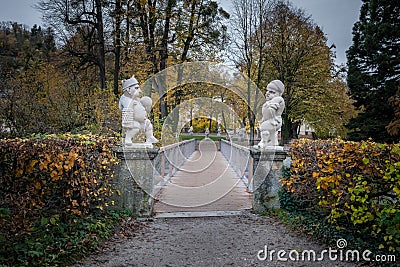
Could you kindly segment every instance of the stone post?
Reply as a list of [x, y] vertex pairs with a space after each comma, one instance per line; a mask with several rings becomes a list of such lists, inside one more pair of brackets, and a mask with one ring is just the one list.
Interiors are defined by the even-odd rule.
[[284, 150], [261, 150], [253, 148], [250, 148], [250, 155], [253, 162], [252, 167], [253, 171], [252, 180], [252, 190], [253, 188], [252, 204], [253, 210], [258, 213], [262, 212], [268, 209], [275, 208], [280, 208], [278, 192], [281, 187], [281, 184], [279, 180], [282, 176], [282, 170], [283, 162], [288, 155]]
[[115, 187], [120, 191], [120, 195], [117, 196], [116, 203], [118, 207], [131, 210], [136, 216], [151, 216], [153, 209], [154, 197], [153, 199], [154, 182], [156, 171], [154, 166], [156, 157], [157, 157], [159, 148], [151, 148], [145, 149], [135, 148], [119, 147], [116, 151], [117, 156], [120, 160], [120, 164], [116, 165], [115, 176]]

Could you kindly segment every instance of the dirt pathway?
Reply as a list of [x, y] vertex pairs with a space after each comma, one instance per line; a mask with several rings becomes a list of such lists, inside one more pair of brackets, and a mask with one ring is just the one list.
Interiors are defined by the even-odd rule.
[[[322, 250], [330, 248], [326, 245], [318, 244], [309, 240], [304, 236], [289, 230], [277, 220], [248, 214], [239, 216], [188, 218], [155, 219], [145, 223], [144, 227], [139, 228], [131, 238], [117, 238], [105, 244], [104, 247], [76, 266], [111, 266], [115, 267], [128, 266], [261, 266], [356, 266], [348, 262], [334, 261], [329, 260], [328, 254], [324, 254], [324, 261], [309, 261], [306, 252], [304, 261], [302, 261], [302, 252], [312, 250], [316, 252], [316, 258], [320, 257]], [[281, 254], [281, 258], [288, 260], [279, 262], [277, 252], [283, 249], [287, 254]], [[289, 256], [295, 257], [298, 253], [300, 261], [291, 261]], [[264, 259], [266, 250], [268, 258]], [[338, 247], [332, 247], [334, 251]]]

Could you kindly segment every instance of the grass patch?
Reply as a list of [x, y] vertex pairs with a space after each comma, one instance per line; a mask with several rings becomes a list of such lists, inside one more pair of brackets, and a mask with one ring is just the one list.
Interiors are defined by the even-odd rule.
[[86, 217], [71, 217], [64, 221], [60, 218], [56, 216], [49, 218], [42, 218], [35, 222], [33, 229], [28, 233], [10, 240], [1, 240], [0, 245], [0, 266], [66, 266], [72, 264], [92, 251], [112, 234], [121, 219], [132, 215], [126, 211], [109, 211], [104, 214], [90, 215]]

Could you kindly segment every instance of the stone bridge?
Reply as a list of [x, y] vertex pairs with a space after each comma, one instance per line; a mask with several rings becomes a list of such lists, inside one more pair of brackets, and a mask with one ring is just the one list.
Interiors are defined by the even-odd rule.
[[129, 209], [139, 216], [167, 216], [178, 213], [182, 215], [188, 214], [217, 213], [235, 213], [247, 210], [253, 210], [257, 213], [269, 208], [279, 207], [278, 191], [280, 187], [281, 168], [284, 160], [287, 156], [287, 152], [276, 150], [261, 151], [257, 149], [245, 147], [223, 140], [216, 142], [206, 139], [200, 141], [193, 139], [159, 148], [149, 149], [138, 149], [118, 148], [117, 155], [121, 161], [116, 170], [116, 177], [115, 182], [120, 194], [117, 200], [119, 207]]

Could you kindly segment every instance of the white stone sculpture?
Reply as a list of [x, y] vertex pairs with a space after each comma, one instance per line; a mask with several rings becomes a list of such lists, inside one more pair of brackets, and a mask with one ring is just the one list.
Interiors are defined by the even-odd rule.
[[209, 137], [210, 132], [209, 128], [206, 128], [205, 133], [206, 137], [204, 138], [208, 139]]
[[[153, 148], [153, 143], [157, 143], [158, 141], [153, 134], [153, 125], [147, 117], [147, 113], [151, 112], [152, 102], [151, 98], [146, 96], [139, 98], [139, 96], [142, 92], [139, 86], [137, 81], [133, 75], [130, 79], [124, 80], [122, 81], [122, 85], [124, 93], [120, 98], [119, 103], [119, 107], [122, 112], [122, 127], [125, 132], [124, 144], [125, 146], [138, 147]], [[144, 144], [132, 143], [132, 138], [140, 131], [145, 132], [146, 140]]]
[[279, 80], [274, 80], [267, 85], [266, 99], [266, 103], [262, 106], [262, 121], [260, 127], [261, 136], [261, 140], [256, 147], [262, 149], [275, 149], [280, 150], [284, 148], [278, 146], [278, 132], [280, 131], [282, 124], [282, 118], [281, 116], [285, 107], [284, 99], [282, 97], [284, 90], [284, 84]]

